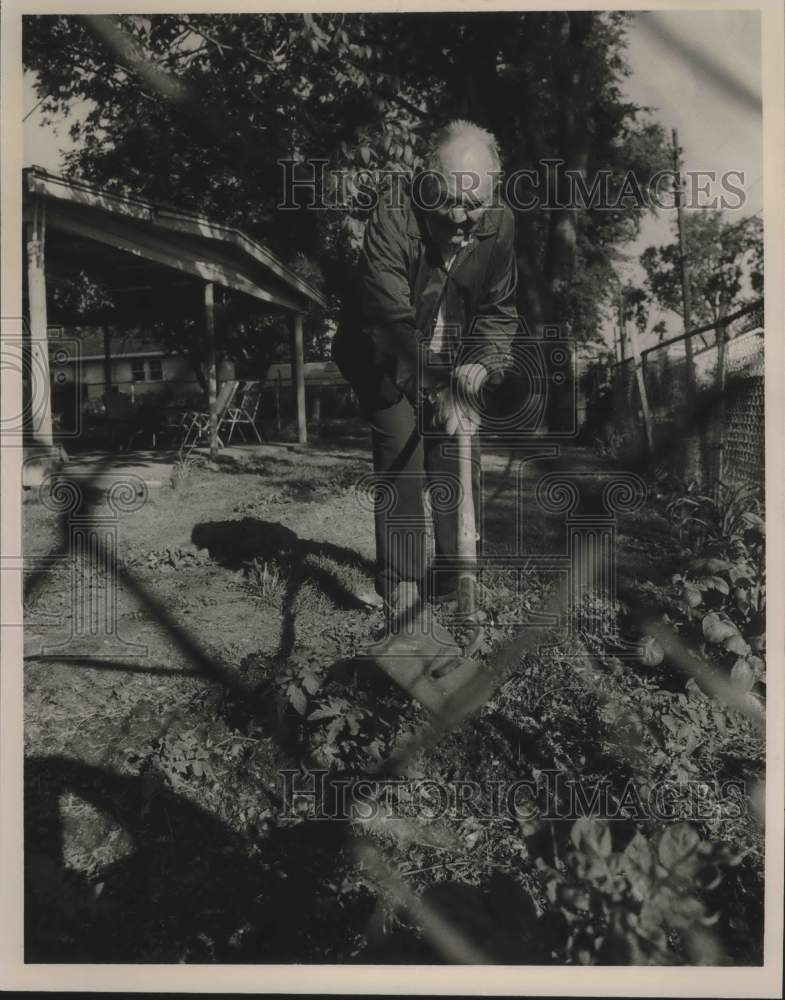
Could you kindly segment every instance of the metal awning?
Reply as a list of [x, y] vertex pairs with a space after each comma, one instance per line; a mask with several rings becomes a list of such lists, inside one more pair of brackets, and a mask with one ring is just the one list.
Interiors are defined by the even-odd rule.
[[[210, 349], [209, 378], [211, 408], [215, 400], [215, 287], [240, 295], [260, 309], [286, 310], [291, 316], [291, 350], [300, 441], [306, 440], [302, 315], [314, 305], [325, 309], [326, 298], [251, 236], [234, 227], [133, 196], [115, 194], [81, 180], [54, 175], [35, 165], [23, 171], [24, 213], [26, 239], [27, 297], [33, 371], [48, 379], [47, 325], [52, 296], [47, 294], [47, 283], [70, 282], [82, 271], [95, 277], [124, 315], [142, 315], [181, 309], [184, 302], [195, 303], [194, 290], [199, 292]], [[38, 409], [33, 431], [40, 444], [52, 444], [51, 403]], [[43, 393], [49, 399], [49, 385]]]
[[[34, 199], [46, 201], [46, 226], [49, 234], [63, 234], [79, 244], [94, 244], [84, 250], [88, 263], [98, 263], [105, 246], [133, 257], [139, 264], [151, 265], [234, 290], [275, 306], [296, 311], [304, 311], [313, 303], [325, 309], [327, 303], [323, 295], [293, 272], [260, 243], [239, 230], [193, 214], [175, 211], [170, 208], [137, 198], [112, 194], [85, 182], [50, 174], [37, 166], [24, 170], [26, 205]], [[126, 268], [126, 273], [114, 271], [112, 287], [118, 290], [139, 285], [140, 271]], [[73, 266], [77, 260], [72, 253], [66, 260]]]

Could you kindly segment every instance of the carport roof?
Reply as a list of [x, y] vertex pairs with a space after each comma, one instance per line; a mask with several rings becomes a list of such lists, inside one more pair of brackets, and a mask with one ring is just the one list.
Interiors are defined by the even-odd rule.
[[[55, 175], [35, 166], [24, 170], [25, 200], [40, 199], [46, 204], [47, 271], [52, 250], [55, 270], [59, 261], [66, 270], [80, 255], [74, 248], [87, 250], [88, 243], [93, 247], [92, 263], [103, 267], [113, 291], [133, 291], [138, 285], [142, 265], [155, 269], [160, 277], [162, 269], [180, 273], [183, 278], [215, 283], [273, 306], [303, 313], [312, 303], [324, 308], [327, 304], [324, 296], [279, 260], [267, 248], [240, 230], [192, 213], [180, 211], [136, 197], [115, 195], [87, 182]], [[113, 266], [111, 259], [129, 261], [129, 255], [139, 263], [135, 269]]]

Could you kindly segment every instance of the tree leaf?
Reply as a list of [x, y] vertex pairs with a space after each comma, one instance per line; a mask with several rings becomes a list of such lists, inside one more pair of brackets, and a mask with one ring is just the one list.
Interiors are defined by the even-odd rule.
[[735, 653], [741, 657], [746, 656], [750, 651], [750, 647], [744, 640], [740, 634], [736, 633], [726, 638], [723, 642], [723, 646], [726, 651]]
[[700, 589], [692, 583], [685, 583], [682, 596], [688, 608], [692, 608], [700, 606], [703, 602], [703, 595]]
[[648, 636], [642, 639], [638, 644], [638, 656], [641, 662], [645, 665], [651, 667], [661, 664], [665, 656], [665, 652], [663, 648], [656, 638]]
[[740, 581], [746, 581], [750, 582], [754, 581], [756, 575], [754, 570], [750, 564], [745, 561], [738, 561], [731, 566], [729, 573], [729, 577], [732, 582], [737, 583]]
[[318, 691], [321, 686], [320, 679], [314, 674], [309, 672], [304, 674], [302, 677], [302, 683], [303, 687], [308, 694], [313, 695]]
[[729, 585], [722, 577], [716, 576], [703, 577], [695, 581], [696, 586], [702, 590], [714, 590], [726, 595], [729, 593]]
[[762, 658], [755, 655], [751, 655], [746, 658], [748, 663], [753, 672], [755, 680], [757, 680], [765, 674], [765, 664]]
[[307, 698], [300, 688], [292, 684], [287, 688], [287, 695], [291, 704], [300, 715], [305, 715], [307, 707]]
[[606, 821], [594, 818], [583, 817], [575, 822], [571, 830], [571, 838], [573, 843], [578, 850], [590, 855], [595, 854], [605, 859], [610, 855], [612, 848], [612, 840], [610, 827]]
[[731, 567], [731, 563], [727, 560], [710, 557], [707, 558], [703, 557], [691, 561], [689, 567], [692, 572], [698, 573], [709, 576], [717, 575], [729, 571]]
[[317, 721], [326, 719], [335, 718], [339, 713], [338, 709], [332, 705], [328, 705], [317, 709], [311, 713], [307, 717], [309, 721]]
[[745, 692], [751, 690], [755, 680], [755, 673], [745, 658], [739, 657], [731, 670], [730, 678], [733, 685], [740, 690]]
[[761, 536], [765, 536], [765, 521], [758, 515], [750, 511], [742, 513], [741, 519], [746, 529], [750, 530]]
[[692, 827], [685, 823], [681, 823], [673, 827], [667, 828], [660, 838], [657, 851], [658, 857], [663, 866], [670, 871], [683, 860], [693, 854], [700, 842], [700, 836]]
[[654, 858], [651, 846], [644, 835], [639, 830], [626, 846], [622, 854], [625, 871], [639, 873], [650, 879], [654, 873]]
[[720, 643], [731, 636], [738, 634], [738, 628], [731, 622], [722, 620], [718, 614], [714, 612], [710, 612], [702, 618], [702, 629], [704, 637], [710, 642], [715, 643]]

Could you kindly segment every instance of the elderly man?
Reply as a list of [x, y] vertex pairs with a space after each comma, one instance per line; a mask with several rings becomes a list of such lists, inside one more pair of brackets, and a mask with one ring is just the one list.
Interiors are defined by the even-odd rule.
[[[408, 186], [383, 190], [366, 229], [356, 301], [349, 302], [332, 350], [335, 362], [358, 394], [361, 410], [371, 426], [374, 470], [390, 490], [376, 511], [377, 591], [386, 603], [389, 623], [410, 612], [422, 599], [449, 600], [455, 592], [454, 564], [458, 543], [458, 517], [454, 504], [444, 503], [444, 494], [453, 493], [458, 474], [454, 434], [460, 429], [473, 431], [474, 492], [479, 489], [478, 399], [485, 383], [498, 381], [509, 362], [508, 349], [517, 326], [513, 213], [498, 198], [500, 160], [493, 135], [471, 123], [455, 120], [435, 135], [423, 171]], [[433, 571], [426, 580], [426, 538], [423, 490], [426, 483], [434, 489], [433, 515], [436, 556]]]

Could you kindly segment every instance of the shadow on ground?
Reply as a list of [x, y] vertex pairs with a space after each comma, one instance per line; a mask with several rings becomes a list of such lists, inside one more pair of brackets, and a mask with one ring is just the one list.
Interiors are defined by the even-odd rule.
[[207, 548], [212, 559], [235, 572], [254, 560], [264, 563], [272, 563], [282, 568], [282, 611], [281, 634], [277, 656], [284, 659], [292, 653], [296, 639], [295, 603], [299, 590], [309, 581], [338, 608], [349, 611], [366, 609], [367, 605], [332, 573], [314, 560], [328, 559], [342, 566], [358, 569], [373, 576], [375, 565], [355, 551], [331, 543], [302, 539], [291, 529], [279, 523], [246, 517], [240, 520], [201, 523], [194, 526], [190, 539], [199, 548]]
[[[334, 891], [345, 875], [346, 823], [315, 820], [274, 831], [255, 847], [197, 805], [142, 776], [127, 777], [65, 757], [29, 758], [25, 768], [26, 907], [25, 914], [26, 962], [247, 962], [342, 961], [370, 917], [374, 903], [367, 890]], [[128, 838], [129, 853], [102, 871], [100, 888], [64, 865], [63, 852], [68, 830], [60, 818], [60, 798], [73, 794], [91, 804], [108, 823], [119, 823]]]

